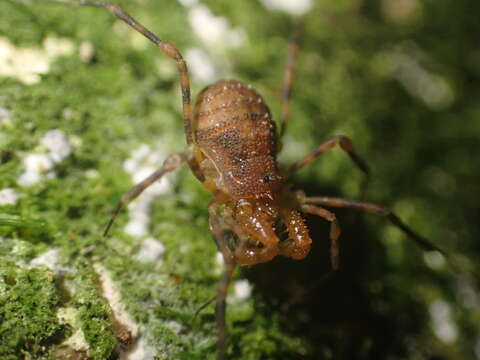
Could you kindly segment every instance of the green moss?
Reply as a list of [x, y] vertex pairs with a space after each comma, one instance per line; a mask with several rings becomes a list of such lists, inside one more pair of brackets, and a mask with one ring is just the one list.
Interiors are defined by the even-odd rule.
[[8, 266], [4, 263], [0, 268], [0, 359], [18, 359], [28, 357], [39, 358], [48, 354], [51, 345], [60, 343], [68, 331], [65, 325], [60, 324], [56, 316], [56, 311], [60, 301], [60, 295], [55, 283], [55, 274], [46, 268], [21, 269], [12, 265]]
[[79, 264], [78, 271], [73, 281], [74, 295], [72, 300], [74, 305], [78, 311], [77, 320], [89, 347], [88, 353], [93, 359], [97, 360], [113, 358], [117, 345], [117, 341], [113, 332], [112, 323], [112, 313], [110, 308], [105, 299], [102, 298], [99, 288], [99, 283], [98, 276], [90, 265], [86, 264]]

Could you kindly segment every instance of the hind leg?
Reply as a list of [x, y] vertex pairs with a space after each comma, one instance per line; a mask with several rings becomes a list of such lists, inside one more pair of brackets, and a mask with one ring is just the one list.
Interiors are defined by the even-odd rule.
[[438, 251], [444, 255], [447, 255], [444, 251], [434, 244], [419, 235], [402, 222], [400, 218], [388, 208], [376, 204], [356, 201], [335, 197], [321, 196], [323, 197], [306, 197], [303, 201], [307, 204], [312, 204], [330, 207], [350, 208], [367, 212], [383, 216], [387, 218], [392, 224], [398, 228], [425, 250], [430, 251]]

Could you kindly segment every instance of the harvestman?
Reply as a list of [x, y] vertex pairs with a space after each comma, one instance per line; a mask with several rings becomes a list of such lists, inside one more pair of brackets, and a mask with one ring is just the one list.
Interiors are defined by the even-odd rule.
[[[391, 222], [426, 250], [443, 251], [411, 230], [390, 209], [374, 204], [327, 196], [308, 197], [301, 191], [293, 191], [285, 184], [288, 176], [316, 160], [321, 155], [338, 146], [347, 153], [357, 167], [367, 176], [369, 172], [367, 165], [353, 150], [351, 140], [344, 136], [334, 136], [319, 146], [305, 158], [295, 163], [285, 172], [280, 171], [275, 158], [281, 144], [269, 109], [260, 95], [248, 85], [234, 80], [221, 80], [207, 87], [198, 95], [193, 112], [191, 107], [190, 88], [187, 65], [180, 52], [171, 43], [161, 40], [118, 6], [107, 2], [91, 2], [85, 1], [67, 2], [46, 0], [50, 3], [74, 6], [91, 6], [104, 8], [156, 44], [165, 55], [176, 61], [181, 84], [184, 130], [188, 147], [187, 151], [169, 156], [158, 170], [123, 195], [103, 234], [107, 234], [121, 208], [141, 194], [144, 190], [167, 173], [176, 170], [182, 163], [187, 163], [194, 174], [206, 188], [212, 191], [214, 198], [209, 204], [210, 224], [216, 244], [224, 259], [225, 271], [219, 282], [216, 295], [212, 300], [216, 300], [216, 314], [218, 346], [217, 359], [225, 359], [227, 329], [225, 323], [227, 290], [236, 266], [256, 264], [269, 261], [278, 255], [302, 260], [309, 252], [312, 241], [301, 213], [313, 214], [330, 222], [330, 256], [333, 271], [339, 268], [339, 245], [340, 227], [335, 214], [321, 206], [352, 208], [387, 217]], [[296, 25], [288, 53], [287, 65], [284, 77], [283, 95], [279, 135], [283, 136], [287, 127], [290, 95], [293, 81], [294, 67], [298, 53], [297, 43], [300, 25]]]

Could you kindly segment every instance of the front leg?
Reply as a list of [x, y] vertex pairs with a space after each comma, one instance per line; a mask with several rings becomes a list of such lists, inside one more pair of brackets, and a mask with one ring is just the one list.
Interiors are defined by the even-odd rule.
[[146, 189], [151, 185], [158, 180], [167, 173], [176, 170], [187, 158], [187, 154], [183, 153], [177, 153], [173, 154], [166, 158], [161, 168], [160, 168], [141, 182], [135, 185], [127, 192], [123, 194], [104, 230], [103, 234], [104, 238], [108, 233], [122, 207], [126, 205], [137, 197]]

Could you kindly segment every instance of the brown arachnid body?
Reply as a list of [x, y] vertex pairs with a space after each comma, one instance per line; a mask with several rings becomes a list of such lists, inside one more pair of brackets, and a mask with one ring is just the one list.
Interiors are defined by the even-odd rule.
[[[219, 282], [216, 297], [216, 315], [218, 339], [218, 359], [224, 359], [226, 346], [225, 302], [228, 286], [236, 265], [253, 265], [269, 261], [280, 255], [299, 260], [305, 258], [309, 252], [312, 241], [301, 213], [313, 214], [330, 222], [331, 260], [333, 270], [339, 267], [339, 253], [338, 240], [341, 231], [335, 214], [322, 207], [348, 207], [384, 216], [427, 250], [441, 250], [416, 234], [406, 226], [387, 208], [373, 204], [333, 197], [308, 197], [301, 191], [292, 191], [286, 184], [287, 176], [312, 162], [322, 154], [338, 146], [347, 153], [359, 169], [368, 175], [368, 168], [365, 163], [352, 149], [351, 139], [343, 136], [336, 136], [326, 141], [304, 159], [292, 165], [286, 173], [281, 173], [275, 158], [280, 147], [275, 125], [269, 109], [260, 95], [248, 85], [234, 80], [221, 80], [207, 87], [199, 95], [192, 113], [190, 98], [190, 87], [186, 61], [172, 43], [161, 40], [116, 5], [104, 2], [75, 1], [70, 3], [52, 0], [48, 2], [66, 5], [103, 7], [155, 43], [164, 54], [176, 61], [181, 83], [184, 127], [188, 148], [185, 152], [171, 155], [158, 170], [123, 195], [103, 234], [106, 235], [121, 208], [141, 194], [145, 189], [165, 174], [175, 170], [184, 163], [188, 164], [194, 174], [206, 188], [212, 191], [214, 198], [209, 204], [210, 224], [217, 246], [223, 256], [225, 267], [224, 275]], [[280, 136], [286, 129], [294, 65], [298, 50], [296, 43], [300, 26], [296, 26], [289, 50], [288, 63], [285, 71]], [[235, 242], [227, 242], [226, 231], [235, 234]], [[286, 232], [287, 236], [280, 237], [281, 232]]]

